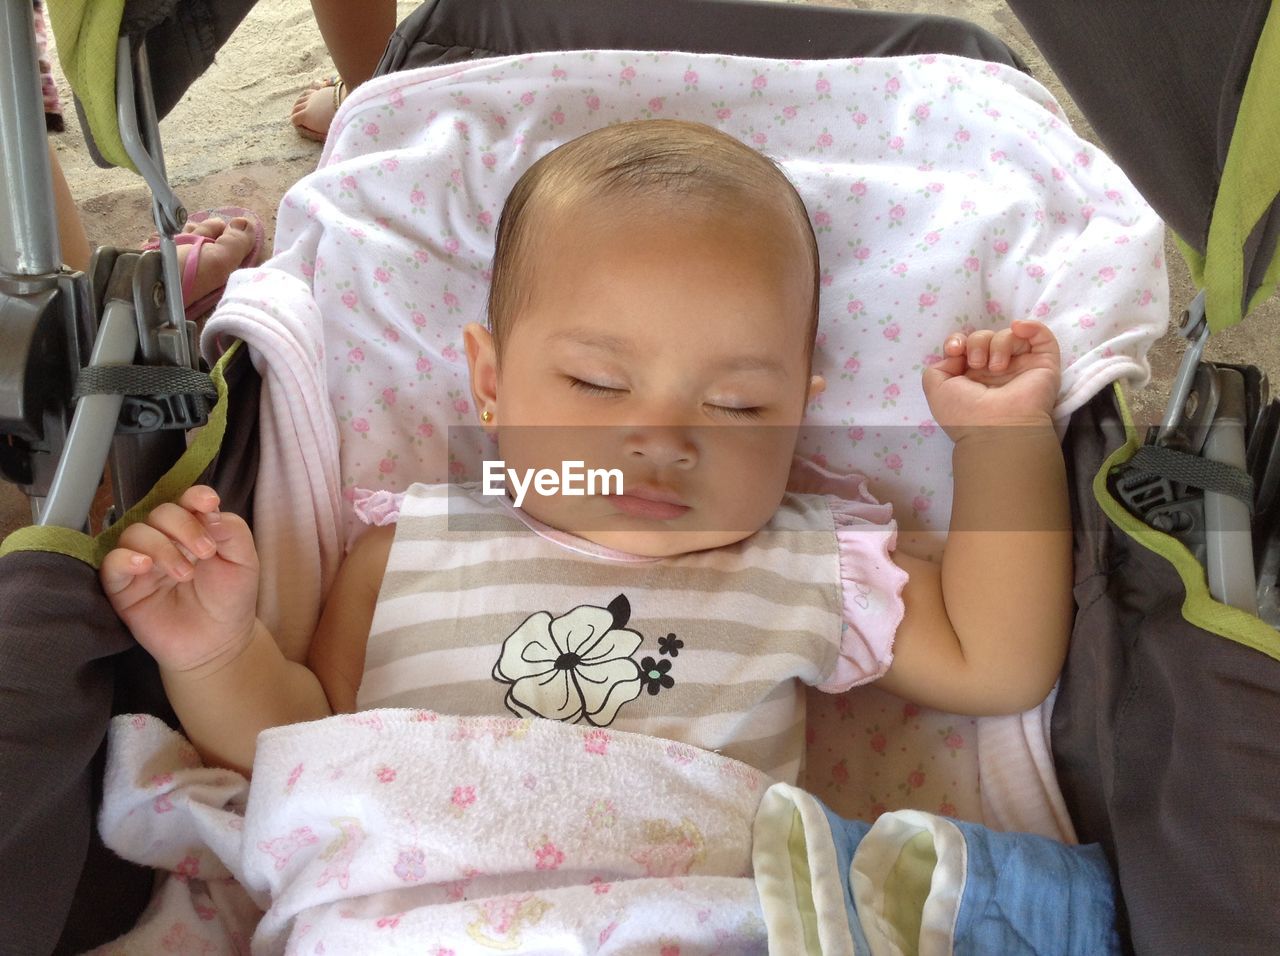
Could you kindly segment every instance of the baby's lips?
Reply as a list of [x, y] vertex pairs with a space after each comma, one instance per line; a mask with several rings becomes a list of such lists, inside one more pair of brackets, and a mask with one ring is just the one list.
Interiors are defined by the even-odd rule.
[[627, 484], [625, 488], [626, 494], [654, 502], [685, 507], [689, 506], [684, 497], [672, 490], [655, 485], [641, 483], [633, 485]]

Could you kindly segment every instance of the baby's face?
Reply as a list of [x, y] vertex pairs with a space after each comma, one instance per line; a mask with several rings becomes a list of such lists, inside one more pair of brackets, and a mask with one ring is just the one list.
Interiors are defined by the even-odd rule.
[[[500, 366], [489, 377], [500, 454], [509, 470], [556, 469], [565, 461], [583, 461], [586, 468], [619, 469], [625, 495], [584, 497], [527, 494], [522, 507], [537, 520], [605, 546], [636, 554], [662, 556], [724, 546], [749, 536], [769, 520], [783, 496], [804, 406], [822, 382], [810, 379], [807, 358], [813, 269], [791, 226], [778, 216], [658, 215], [652, 210], [600, 210], [578, 215], [537, 243], [528, 268], [537, 269], [532, 298], [507, 335]], [[485, 373], [482, 353], [473, 364], [473, 389], [484, 408]]]

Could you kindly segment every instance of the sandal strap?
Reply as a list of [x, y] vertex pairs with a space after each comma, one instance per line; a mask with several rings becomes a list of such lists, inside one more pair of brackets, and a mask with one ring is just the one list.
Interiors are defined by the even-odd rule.
[[184, 303], [191, 301], [203, 245], [213, 240], [206, 236], [193, 233], [182, 233], [174, 237], [175, 245], [191, 245], [193, 248], [183, 264], [181, 295]]
[[[172, 236], [175, 246], [189, 245], [194, 247], [184, 262], [181, 280], [183, 301], [188, 301], [191, 297], [199, 264], [200, 254], [203, 245], [208, 242], [215, 241], [206, 236], [193, 233], [179, 233]], [[142, 251], [150, 251], [159, 250], [160, 244], [158, 237], [147, 240], [142, 246]]]

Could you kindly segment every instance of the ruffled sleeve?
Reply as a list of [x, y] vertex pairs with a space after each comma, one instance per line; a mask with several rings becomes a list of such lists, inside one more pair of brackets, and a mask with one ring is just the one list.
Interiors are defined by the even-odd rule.
[[840, 476], [818, 466], [797, 460], [788, 486], [789, 490], [825, 494], [834, 519], [839, 557], [839, 570], [843, 593], [843, 624], [836, 664], [825, 680], [815, 686], [824, 692], [839, 693], [883, 676], [892, 662], [894, 637], [904, 614], [903, 590], [908, 576], [891, 558], [897, 542], [897, 525], [890, 504], [878, 502], [866, 488], [866, 479], [860, 475]]
[[366, 525], [377, 526], [391, 525], [397, 522], [402, 505], [405, 496], [403, 492], [397, 493], [384, 490], [371, 491], [363, 488], [352, 488], [351, 493], [352, 506], [355, 517]]

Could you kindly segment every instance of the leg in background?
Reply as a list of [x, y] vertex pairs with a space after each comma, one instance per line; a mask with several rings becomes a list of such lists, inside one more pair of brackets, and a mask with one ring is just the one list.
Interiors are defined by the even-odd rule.
[[291, 119], [301, 136], [323, 142], [342, 98], [348, 92], [371, 78], [396, 24], [396, 8], [394, 0], [379, 0], [366, 4], [345, 0], [312, 0], [312, 7], [317, 24], [340, 77], [340, 86], [331, 81], [316, 84], [299, 96], [293, 108]]
[[60, 166], [53, 144], [49, 143], [48, 148], [53, 182], [55, 210], [63, 262], [73, 270], [88, 271], [91, 254], [91, 248], [80, 215]]
[[356, 2], [352, 0], [312, 0], [312, 8], [319, 29], [340, 76], [349, 88], [353, 88], [370, 79], [396, 25], [396, 9], [394, 0], [374, 0], [370, 2]]

